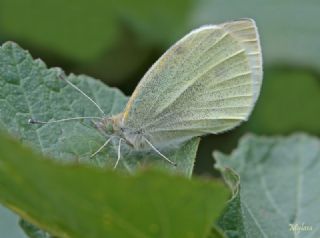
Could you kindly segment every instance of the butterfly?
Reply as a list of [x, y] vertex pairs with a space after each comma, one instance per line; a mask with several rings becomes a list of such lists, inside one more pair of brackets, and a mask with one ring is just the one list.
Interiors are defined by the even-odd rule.
[[[242, 19], [215, 25], [206, 25], [192, 31], [169, 48], [152, 66], [143, 77], [137, 86], [124, 109], [119, 115], [107, 116], [98, 104], [75, 85], [62, 76], [66, 82], [94, 104], [104, 117], [94, 123], [100, 132], [108, 136], [106, 142], [91, 156], [93, 157], [109, 144], [113, 138], [119, 138], [118, 151], [118, 157], [114, 167], [118, 165], [120, 158], [121, 143], [125, 143], [137, 150], [152, 150], [172, 165], [176, 164], [159, 151], [166, 147], [184, 142], [192, 138], [209, 134], [218, 134], [232, 129], [247, 120], [253, 109], [259, 95], [262, 82], [262, 57], [258, 31], [253, 19]], [[29, 123], [52, 123], [82, 119], [86, 117], [77, 117], [45, 122], [30, 119]]]

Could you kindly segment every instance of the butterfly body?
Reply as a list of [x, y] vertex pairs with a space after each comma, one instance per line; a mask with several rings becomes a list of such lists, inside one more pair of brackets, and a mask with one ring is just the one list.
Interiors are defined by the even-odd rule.
[[104, 134], [108, 137], [112, 136], [112, 137], [120, 139], [120, 138], [128, 145], [136, 150], [141, 150], [148, 149], [150, 148], [144, 139], [148, 137], [144, 132], [142, 129], [135, 129], [127, 127], [126, 126], [123, 122], [122, 117], [123, 119], [123, 113], [121, 113], [114, 116], [105, 118], [99, 122], [95, 123], [96, 127]]

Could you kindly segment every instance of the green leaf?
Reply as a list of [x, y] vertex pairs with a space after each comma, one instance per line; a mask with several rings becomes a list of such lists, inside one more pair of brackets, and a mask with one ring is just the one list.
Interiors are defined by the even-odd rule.
[[218, 220], [218, 224], [225, 233], [228, 238], [243, 238], [247, 237], [247, 236], [244, 229], [243, 223], [243, 219], [241, 209], [240, 200], [240, 196], [238, 193], [235, 198], [231, 201], [229, 202], [228, 206], [224, 211], [222, 215]]
[[212, 223], [219, 215], [225, 204], [228, 194], [227, 190], [221, 182], [196, 179], [191, 180], [181, 176], [170, 176], [164, 172], [147, 170], [140, 172], [133, 176], [126, 175], [115, 171], [109, 171], [88, 167], [59, 165], [50, 160], [44, 159], [38, 154], [33, 153], [30, 149], [21, 147], [19, 143], [5, 136], [0, 135], [0, 202], [13, 210], [29, 221], [51, 233], [60, 237], [94, 238], [109, 237], [191, 237], [207, 237]]
[[181, 32], [184, 25], [191, 6], [191, 0], [181, 0], [173, 1], [167, 0], [152, 2], [146, 0], [133, 2], [128, 0], [114, 1], [107, 1], [93, 0], [89, 2], [84, 0], [72, 1], [57, 0], [53, 1], [30, 0], [26, 1], [14, 0], [3, 0], [1, 4], [0, 27], [4, 33], [9, 37], [31, 43], [35, 46], [52, 50], [55, 54], [59, 54], [69, 59], [82, 60], [91, 60], [101, 56], [101, 54], [111, 48], [119, 39], [120, 32], [124, 30], [124, 25], [131, 27], [144, 39], [160, 42], [167, 41]]
[[[318, 138], [313, 137], [302, 134], [298, 134], [288, 137], [268, 137], [247, 136], [242, 139], [238, 148], [229, 156], [217, 152], [213, 154], [217, 162], [216, 166], [223, 174], [228, 173], [232, 168], [240, 177], [240, 190], [236, 199], [231, 202], [223, 215], [220, 219], [219, 224], [224, 230], [229, 237], [280, 237], [305, 237], [316, 238], [320, 236], [320, 230], [318, 229], [320, 222], [320, 208], [319, 204], [320, 188], [318, 185], [319, 181], [320, 159], [320, 142]], [[299, 226], [306, 230], [293, 231], [292, 227]]]
[[233, 19], [246, 18], [250, 17], [256, 20], [260, 35], [264, 60], [268, 64], [290, 64], [313, 67], [320, 71], [320, 63], [319, 58], [320, 46], [319, 42], [320, 36], [319, 25], [316, 20], [320, 11], [320, 2], [318, 1], [283, 0], [280, 2], [276, 0], [263, 1], [249, 0], [236, 1], [213, 0], [202, 0], [197, 2], [198, 7], [194, 13], [193, 25], [196, 26], [203, 24], [209, 24], [233, 20]]
[[[102, 167], [107, 166], [112, 167], [116, 160], [117, 143], [106, 148], [93, 159], [89, 157], [103, 145], [106, 139], [94, 126], [91, 120], [75, 121], [43, 125], [31, 125], [27, 122], [30, 118], [45, 121], [74, 117], [101, 117], [99, 110], [86, 98], [59, 78], [62, 73], [61, 69], [55, 68], [47, 69], [46, 65], [40, 60], [33, 60], [30, 54], [14, 43], [8, 42], [3, 45], [0, 50], [0, 126], [27, 144], [54, 158], [68, 162], [79, 163], [88, 163]], [[195, 157], [199, 141], [197, 138], [184, 144], [179, 148], [171, 148], [163, 152], [172, 160], [178, 163], [177, 168], [168, 163], [152, 151], [145, 153], [136, 152], [123, 144], [119, 169], [124, 169], [131, 172], [142, 166], [154, 166], [191, 176]], [[126, 103], [127, 99], [119, 90], [108, 87], [99, 81], [84, 75], [79, 76], [69, 75], [68, 79], [80, 88], [100, 105], [109, 117], [122, 111]]]
[[23, 232], [19, 226], [18, 224], [19, 218], [18, 216], [9, 210], [4, 207], [0, 205], [0, 233], [1, 237], [8, 238], [25, 238], [27, 237]]
[[212, 226], [209, 236], [206, 237], [208, 238], [226, 238], [226, 236], [225, 236], [223, 231], [219, 228], [214, 226], [213, 228]]

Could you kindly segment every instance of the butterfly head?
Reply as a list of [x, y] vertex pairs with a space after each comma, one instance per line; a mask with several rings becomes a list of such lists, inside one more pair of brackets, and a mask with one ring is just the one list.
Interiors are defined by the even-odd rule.
[[122, 132], [120, 122], [121, 114], [118, 114], [118, 115], [110, 117], [106, 117], [101, 120], [100, 121], [95, 123], [96, 126], [98, 130], [104, 134], [108, 135], [112, 135], [116, 136], [121, 137]]

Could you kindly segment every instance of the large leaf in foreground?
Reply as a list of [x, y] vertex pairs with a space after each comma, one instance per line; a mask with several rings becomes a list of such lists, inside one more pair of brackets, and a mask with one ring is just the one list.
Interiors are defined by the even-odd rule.
[[[59, 78], [63, 73], [61, 69], [55, 68], [47, 69], [46, 65], [40, 60], [33, 60], [30, 54], [14, 43], [7, 42], [0, 49], [0, 126], [25, 142], [54, 158], [74, 162], [94, 163], [99, 166], [114, 166], [116, 159], [117, 141], [105, 149], [93, 159], [88, 158], [107, 140], [95, 128], [90, 120], [66, 122], [57, 124], [37, 125], [28, 125], [28, 119], [33, 118], [43, 121], [74, 117], [101, 117], [99, 110], [86, 98]], [[158, 167], [164, 168], [190, 176], [192, 172], [195, 156], [199, 140], [195, 139], [177, 148], [173, 148], [163, 152], [172, 160], [178, 162], [178, 167], [176, 168], [167, 163], [152, 151], [148, 153], [137, 153], [123, 145], [122, 156], [119, 167], [134, 172], [137, 166], [142, 166], [146, 163]], [[99, 104], [108, 116], [116, 114], [123, 110], [127, 99], [119, 90], [108, 87], [99, 81], [87, 76], [68, 75], [68, 79], [79, 87]]]
[[152, 171], [141, 172], [133, 176], [88, 167], [59, 165], [49, 160], [39, 159], [40, 155], [33, 153], [30, 149], [22, 148], [19, 143], [4, 136], [0, 136], [0, 202], [14, 210], [24, 218], [55, 235], [62, 237], [88, 237], [92, 238], [111, 237], [115, 238], [119, 237], [205, 237], [209, 233], [212, 222], [216, 219], [224, 206], [228, 195], [227, 189], [220, 182], [208, 181], [196, 179], [191, 180], [181, 176], [170, 176], [162, 172]]
[[[259, 237], [281, 238], [288, 237], [303, 237], [316, 238], [320, 237], [320, 231], [319, 227], [320, 221], [320, 189], [319, 182], [320, 178], [319, 174], [320, 168], [320, 143], [319, 139], [301, 134], [297, 134], [286, 138], [282, 137], [267, 138], [265, 137], [247, 136], [242, 139], [238, 148], [229, 157], [218, 152], [214, 155], [217, 161], [216, 167], [221, 170], [225, 178], [230, 178], [225, 181], [235, 185], [238, 181], [230, 179], [235, 171], [240, 177], [240, 191], [236, 199], [232, 201], [225, 213], [220, 220], [219, 224], [227, 233], [231, 237], [250, 237], [254, 238]], [[298, 231], [298, 226], [303, 227], [304, 230]]]

